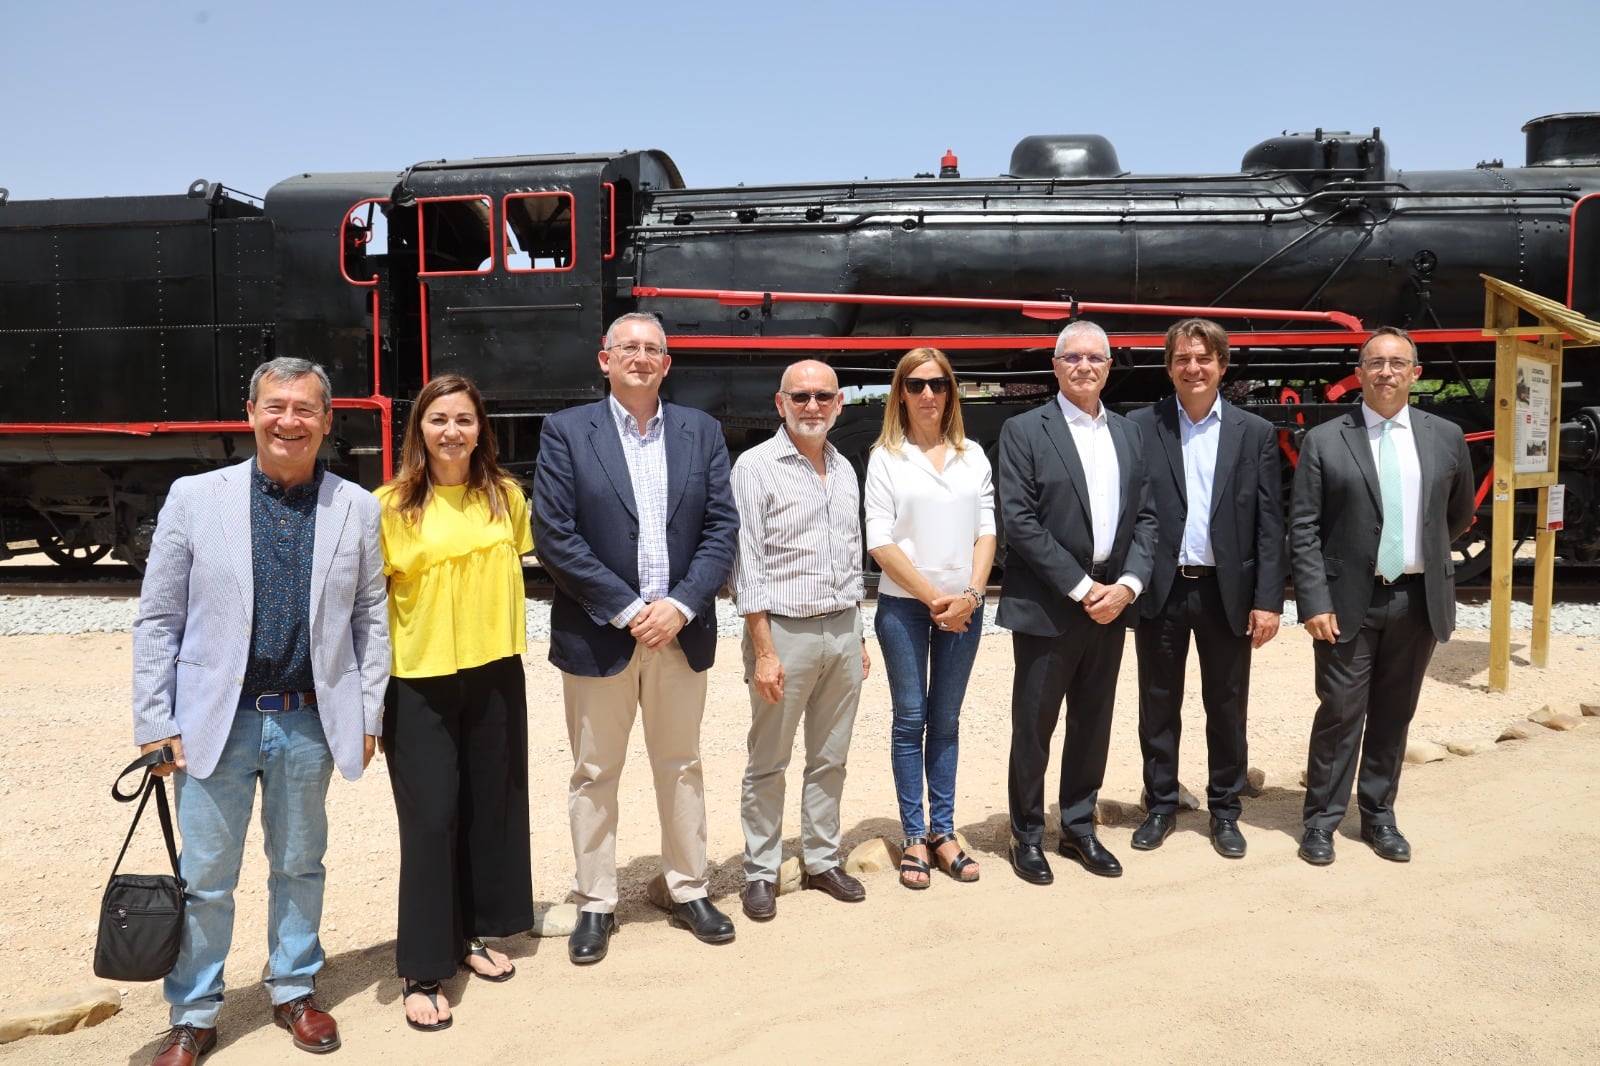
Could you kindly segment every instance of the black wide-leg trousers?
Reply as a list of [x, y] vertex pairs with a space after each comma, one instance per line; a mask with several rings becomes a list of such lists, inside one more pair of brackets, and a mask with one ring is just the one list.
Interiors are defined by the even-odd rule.
[[533, 927], [529, 834], [528, 747], [525, 677], [521, 656], [513, 656], [437, 678], [392, 678], [386, 699], [383, 736], [398, 818], [401, 858], [396, 958], [398, 973], [417, 982], [444, 979], [455, 973], [471, 936], [507, 936]]

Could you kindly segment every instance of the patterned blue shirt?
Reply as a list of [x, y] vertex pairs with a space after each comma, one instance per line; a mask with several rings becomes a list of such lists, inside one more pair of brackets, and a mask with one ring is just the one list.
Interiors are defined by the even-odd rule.
[[251, 468], [250, 515], [254, 606], [249, 654], [242, 690], [247, 696], [268, 692], [310, 691], [315, 687], [309, 651], [310, 615], [310, 592], [317, 500], [323, 469], [319, 462], [311, 481], [286, 490], [263, 474], [255, 463]]

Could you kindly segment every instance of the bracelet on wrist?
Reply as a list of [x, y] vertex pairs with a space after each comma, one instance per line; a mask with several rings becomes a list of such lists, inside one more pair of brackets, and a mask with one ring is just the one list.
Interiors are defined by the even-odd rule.
[[975, 609], [982, 606], [986, 597], [971, 585], [962, 590], [962, 594], [968, 597], [972, 602]]

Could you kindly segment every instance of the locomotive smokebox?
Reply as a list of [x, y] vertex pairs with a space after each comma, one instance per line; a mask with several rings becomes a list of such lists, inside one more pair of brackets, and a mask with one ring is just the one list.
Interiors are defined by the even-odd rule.
[[1115, 149], [1108, 139], [1099, 135], [1039, 135], [1024, 137], [1013, 149], [1008, 176], [1019, 178], [1070, 179], [1113, 178], [1123, 176]]
[[1526, 135], [1526, 166], [1600, 166], [1600, 112], [1555, 114], [1532, 119], [1521, 128]]

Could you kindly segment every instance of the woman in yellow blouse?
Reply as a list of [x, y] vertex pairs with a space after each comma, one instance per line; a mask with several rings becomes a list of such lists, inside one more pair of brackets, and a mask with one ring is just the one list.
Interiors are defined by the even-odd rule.
[[524, 595], [520, 556], [533, 549], [527, 499], [496, 462], [495, 441], [478, 388], [461, 376], [433, 378], [420, 392], [405, 428], [400, 472], [377, 493], [383, 505], [381, 531], [388, 582], [393, 664], [382, 735], [397, 810], [401, 848], [397, 958], [407, 1024], [424, 1032], [448, 1028], [453, 1016], [438, 983], [464, 965], [480, 978], [503, 982], [516, 972], [509, 958], [480, 939], [520, 933], [533, 925], [529, 838]]

